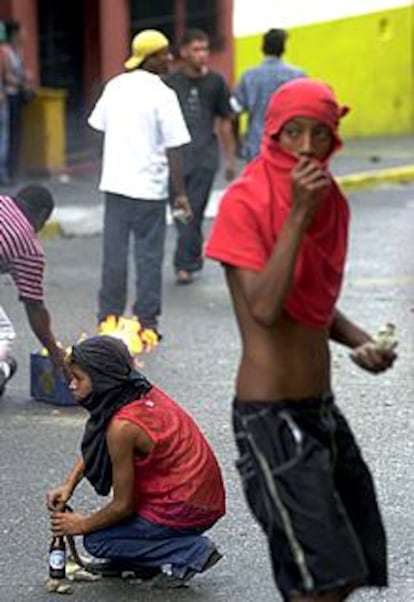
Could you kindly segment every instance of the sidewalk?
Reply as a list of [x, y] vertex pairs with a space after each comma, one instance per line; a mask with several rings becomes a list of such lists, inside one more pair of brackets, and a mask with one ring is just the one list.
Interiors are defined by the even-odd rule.
[[346, 140], [343, 148], [334, 158], [332, 162], [333, 171], [344, 190], [348, 192], [388, 183], [404, 183], [414, 180], [414, 134], [405, 136], [379, 137]]
[[[414, 180], [414, 136], [379, 137], [346, 140], [344, 147], [332, 160], [332, 170], [342, 188], [348, 193], [365, 188], [390, 183], [402, 183]], [[100, 234], [102, 230], [103, 208], [100, 195], [97, 190], [99, 178], [99, 161], [69, 167], [67, 172], [47, 179], [38, 179], [37, 183], [46, 185], [55, 196], [57, 206], [43, 233], [44, 236], [84, 236]], [[206, 212], [206, 217], [211, 218], [215, 216], [220, 198], [226, 186], [223, 176], [218, 173]], [[22, 181], [8, 192], [12, 193], [29, 181]], [[237, 169], [242, 170], [244, 163], [239, 160]]]

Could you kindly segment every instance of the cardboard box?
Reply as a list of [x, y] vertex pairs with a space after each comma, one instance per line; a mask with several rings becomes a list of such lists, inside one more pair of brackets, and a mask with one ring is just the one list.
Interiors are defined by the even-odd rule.
[[30, 393], [34, 400], [62, 406], [67, 406], [78, 405], [72, 394], [67, 384], [63, 379], [56, 376], [53, 370], [52, 363], [48, 356], [44, 356], [38, 352], [32, 352], [30, 359]]

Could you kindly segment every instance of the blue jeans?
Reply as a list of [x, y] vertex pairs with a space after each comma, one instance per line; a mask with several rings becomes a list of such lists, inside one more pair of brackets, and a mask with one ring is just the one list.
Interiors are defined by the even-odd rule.
[[106, 558], [120, 564], [153, 567], [160, 567], [166, 564], [172, 565], [173, 572], [176, 577], [182, 577], [188, 568], [201, 572], [211, 554], [215, 549], [213, 542], [201, 534], [208, 528], [174, 529], [153, 523], [137, 515], [116, 525], [89, 534], [84, 537], [84, 547], [92, 555], [99, 558]]
[[99, 301], [98, 320], [102, 321], [108, 315], [120, 316], [124, 314], [127, 301], [127, 276], [129, 244], [131, 233], [134, 237], [134, 250], [136, 293], [132, 310], [144, 327], [157, 328], [158, 318], [161, 313], [162, 269], [166, 228], [166, 201], [134, 199], [111, 193], [105, 193], [105, 209], [103, 239], [103, 258], [102, 277]]
[[9, 148], [9, 111], [8, 104], [7, 100], [3, 101], [0, 100], [0, 183], [6, 183], [8, 179], [8, 171], [7, 164]]

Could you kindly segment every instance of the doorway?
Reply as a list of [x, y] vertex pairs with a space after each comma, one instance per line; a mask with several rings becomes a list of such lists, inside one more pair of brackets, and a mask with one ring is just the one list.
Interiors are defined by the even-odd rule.
[[83, 144], [84, 121], [85, 115], [83, 82], [84, 78], [83, 60], [84, 54], [84, 9], [82, 0], [70, 0], [70, 2], [56, 2], [56, 0], [38, 0], [38, 23], [40, 80], [41, 86], [66, 90], [67, 95], [66, 104], [66, 136], [67, 154], [74, 152]]

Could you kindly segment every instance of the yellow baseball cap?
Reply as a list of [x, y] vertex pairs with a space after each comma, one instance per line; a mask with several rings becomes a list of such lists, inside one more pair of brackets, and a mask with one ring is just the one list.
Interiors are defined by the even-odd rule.
[[127, 70], [131, 70], [136, 68], [149, 56], [163, 49], [168, 48], [169, 44], [169, 40], [164, 34], [157, 30], [153, 29], [148, 29], [142, 31], [134, 36], [131, 45], [131, 56], [125, 61], [124, 65]]

